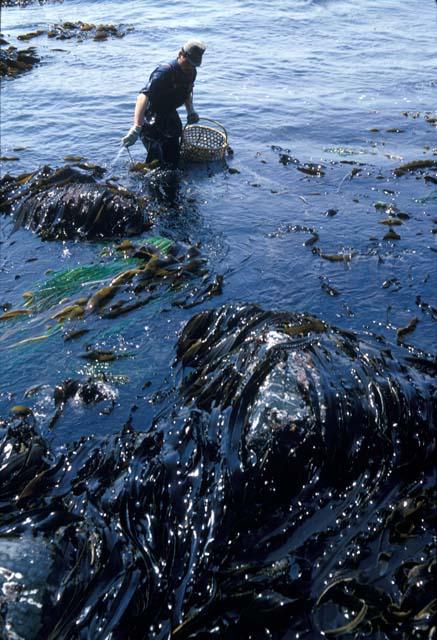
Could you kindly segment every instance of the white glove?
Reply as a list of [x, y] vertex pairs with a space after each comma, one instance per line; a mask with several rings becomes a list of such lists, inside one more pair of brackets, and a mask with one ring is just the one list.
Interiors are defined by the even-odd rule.
[[133, 126], [129, 131], [126, 136], [125, 135], [122, 139], [122, 143], [125, 147], [129, 147], [133, 145], [137, 140], [141, 131], [142, 127], [138, 126]]

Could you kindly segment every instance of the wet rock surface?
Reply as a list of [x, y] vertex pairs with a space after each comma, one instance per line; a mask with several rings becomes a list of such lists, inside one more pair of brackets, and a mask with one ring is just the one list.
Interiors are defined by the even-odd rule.
[[[268, 628], [270, 638], [283, 638], [289, 633], [343, 636], [352, 631], [395, 638], [427, 638], [433, 615], [432, 466], [435, 432], [435, 384], [425, 372], [394, 358], [387, 343], [371, 343], [305, 314], [267, 311], [252, 305], [237, 305], [204, 311], [192, 317], [180, 335], [175, 362], [179, 381], [166, 406], [148, 428], [136, 429], [134, 416], [116, 436], [102, 438], [90, 436], [57, 451], [50, 448], [33, 415], [20, 413], [2, 422], [0, 535], [15, 539], [28, 532], [51, 535], [54, 561], [44, 589], [39, 638], [80, 638], [84, 632], [95, 638], [194, 638], [210, 636], [220, 638], [250, 638]], [[64, 381], [54, 395], [59, 407], [87, 389], [93, 403], [101, 398], [93, 382]]]
[[101, 24], [97, 25], [92, 23], [85, 23], [81, 21], [75, 22], [66, 22], [53, 25], [48, 31], [47, 36], [58, 40], [66, 40], [74, 38], [81, 40], [85, 38], [91, 38], [96, 41], [101, 41], [106, 40], [110, 37], [122, 38], [131, 29], [111, 24]]
[[63, 0], [0, 0], [0, 7], [26, 7], [33, 4], [43, 5], [46, 4], [51, 4], [62, 3]]
[[5, 49], [0, 49], [0, 76], [5, 76], [13, 78], [30, 70], [41, 61], [34, 47], [29, 47], [25, 49], [18, 49], [14, 46], [10, 46]]

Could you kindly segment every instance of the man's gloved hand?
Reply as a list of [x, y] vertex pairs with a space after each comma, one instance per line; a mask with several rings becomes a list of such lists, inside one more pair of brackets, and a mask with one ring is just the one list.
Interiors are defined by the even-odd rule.
[[197, 112], [193, 111], [192, 111], [187, 114], [187, 123], [188, 125], [197, 123], [199, 120], [199, 116]]
[[141, 131], [141, 127], [139, 126], [133, 126], [129, 131], [126, 136], [125, 135], [122, 139], [122, 143], [125, 147], [129, 147], [133, 145], [137, 140]]

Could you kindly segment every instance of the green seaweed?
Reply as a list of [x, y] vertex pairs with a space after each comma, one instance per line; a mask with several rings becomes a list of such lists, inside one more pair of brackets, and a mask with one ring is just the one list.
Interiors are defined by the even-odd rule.
[[104, 281], [123, 271], [130, 265], [138, 264], [139, 260], [132, 258], [127, 258], [108, 263], [102, 263], [83, 265], [71, 269], [54, 272], [51, 277], [40, 285], [35, 292], [32, 301], [32, 308], [41, 311], [49, 308], [64, 298], [80, 291], [83, 287], [87, 285]]
[[[32, 310], [41, 311], [46, 310], [64, 298], [80, 292], [84, 286], [103, 282], [114, 277], [128, 268], [140, 264], [141, 260], [137, 258], [122, 258], [111, 262], [83, 265], [71, 269], [53, 272], [50, 278], [38, 286], [33, 296], [28, 303]], [[146, 244], [153, 245], [165, 256], [174, 242], [161, 236], [152, 236], [145, 238]]]
[[170, 248], [174, 243], [173, 241], [163, 237], [157, 236], [147, 237], [146, 242], [147, 244], [151, 244], [160, 250], [162, 253], [167, 254]]

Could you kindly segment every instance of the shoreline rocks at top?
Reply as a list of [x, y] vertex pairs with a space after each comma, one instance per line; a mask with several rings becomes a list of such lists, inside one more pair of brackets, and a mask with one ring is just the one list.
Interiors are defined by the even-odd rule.
[[96, 41], [103, 41], [110, 37], [123, 38], [127, 32], [132, 30], [132, 27], [124, 28], [111, 24], [103, 24], [85, 23], [81, 21], [73, 22], [67, 22], [56, 24], [51, 27], [47, 34], [48, 38], [54, 38], [60, 40], [76, 38], [80, 41], [86, 38], [91, 38]]
[[13, 46], [9, 46], [8, 48], [0, 50], [0, 76], [4, 77], [5, 76], [12, 78], [31, 70], [34, 66], [40, 62], [40, 57], [36, 54], [36, 50], [33, 46], [26, 49], [18, 49]]
[[24, 8], [30, 5], [35, 4], [43, 5], [44, 4], [61, 4], [64, 0], [0, 0], [0, 7], [20, 7]]
[[53, 25], [46, 30], [40, 29], [16, 36], [19, 41], [27, 41], [45, 35], [50, 39], [66, 40], [76, 38], [79, 42], [85, 39], [92, 39], [96, 41], [102, 41], [108, 39], [109, 37], [122, 38], [129, 32], [133, 30], [133, 27], [123, 27], [108, 23], [102, 24], [87, 23], [82, 21], [66, 21], [62, 23], [57, 23]]

